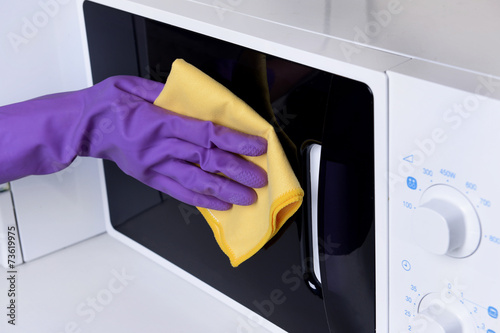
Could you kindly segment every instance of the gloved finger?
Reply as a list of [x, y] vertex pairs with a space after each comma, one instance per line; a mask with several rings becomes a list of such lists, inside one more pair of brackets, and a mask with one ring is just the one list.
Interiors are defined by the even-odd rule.
[[221, 173], [233, 180], [248, 187], [256, 188], [260, 188], [267, 185], [267, 174], [265, 170], [253, 163], [244, 159], [237, 155], [215, 148], [204, 148], [188, 142], [177, 139], [167, 139], [165, 142], [165, 147], [156, 148], [157, 152], [150, 152], [153, 154], [157, 154], [157, 156], [163, 156], [167, 155], [199, 165], [201, 169], [211, 173]]
[[267, 140], [261, 137], [247, 134], [223, 126], [217, 125], [209, 121], [205, 121], [181, 115], [174, 112], [156, 107], [161, 110], [155, 112], [158, 118], [154, 123], [162, 123], [162, 134], [165, 137], [175, 137], [195, 144], [207, 148], [211, 148], [215, 146], [223, 150], [242, 155], [251, 156], [258, 156], [267, 152]]
[[[258, 156], [264, 154], [267, 150], [267, 140], [258, 136], [251, 135], [234, 130], [211, 122], [180, 115], [174, 112], [165, 110], [154, 105], [152, 105], [148, 108], [154, 109], [156, 115], [162, 117], [151, 124], [156, 124], [163, 123], [164, 132], [165, 137], [176, 137], [196, 144], [206, 148], [210, 148], [214, 145], [221, 149], [237, 154], [249, 156]], [[117, 76], [108, 79], [98, 84], [112, 84], [117, 88], [127, 93], [122, 99], [122, 103], [132, 102], [138, 97], [152, 104], [163, 89], [165, 84], [138, 77], [128, 76]]]
[[266, 186], [268, 182], [267, 174], [266, 171], [257, 165], [238, 156], [220, 149], [205, 149], [205, 151], [198, 154], [199, 160], [194, 162], [200, 165], [203, 170], [213, 173], [221, 173], [233, 180], [248, 187], [259, 188]]
[[213, 126], [208, 125], [210, 134], [209, 139], [216, 146], [221, 149], [227, 151], [237, 154], [248, 156], [259, 156], [267, 152], [267, 140], [261, 137], [244, 133], [219, 125], [208, 123]]
[[176, 181], [187, 189], [198, 193], [212, 196], [228, 203], [246, 206], [254, 203], [257, 199], [257, 195], [254, 190], [224, 177], [203, 171], [198, 167], [187, 162], [174, 159], [170, 159], [165, 161], [162, 165], [155, 167], [155, 171], [165, 175]]
[[119, 89], [123, 91], [138, 97], [150, 103], [154, 102], [161, 92], [165, 84], [158, 82], [139, 77], [129, 76], [116, 76], [109, 79], [114, 86]]
[[195, 192], [186, 188], [176, 181], [162, 174], [155, 173], [144, 183], [178, 200], [190, 205], [209, 209], [225, 211], [231, 208], [232, 204], [221, 200], [212, 196]]

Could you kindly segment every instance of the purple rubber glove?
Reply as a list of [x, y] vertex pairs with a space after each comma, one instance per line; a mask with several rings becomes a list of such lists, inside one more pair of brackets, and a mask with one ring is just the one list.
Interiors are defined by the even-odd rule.
[[257, 199], [254, 189], [267, 185], [267, 175], [264, 170], [237, 155], [257, 156], [266, 153], [267, 141], [259, 137], [249, 135], [207, 122], [183, 116], [167, 111], [152, 104], [163, 88], [163, 84], [136, 77], [120, 76], [110, 78], [92, 87], [79, 91], [46, 96], [20, 103], [0, 107], [0, 184], [29, 175], [49, 174], [61, 170], [69, 165], [76, 156], [87, 156], [112, 160], [127, 174], [156, 189], [189, 204], [219, 210], [229, 209], [233, 204], [250, 205]]

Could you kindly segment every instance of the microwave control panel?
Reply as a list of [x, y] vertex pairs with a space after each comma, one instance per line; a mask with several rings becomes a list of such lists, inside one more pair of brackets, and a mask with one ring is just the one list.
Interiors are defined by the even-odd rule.
[[500, 104], [500, 80], [416, 61], [411, 61], [388, 73], [390, 90], [389, 125], [389, 293], [389, 331], [397, 333], [417, 332], [448, 333], [500, 333]]

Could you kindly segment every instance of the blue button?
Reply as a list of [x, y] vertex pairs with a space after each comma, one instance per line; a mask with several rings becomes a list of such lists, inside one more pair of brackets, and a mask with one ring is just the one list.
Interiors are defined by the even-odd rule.
[[407, 185], [410, 189], [415, 190], [417, 187], [417, 180], [415, 178], [411, 177], [407, 177]]
[[496, 332], [490, 329], [488, 329], [486, 333], [494, 333]]
[[495, 308], [491, 306], [489, 307], [488, 308], [488, 312], [489, 316], [496, 319], [497, 317], [498, 319], [498, 310]]

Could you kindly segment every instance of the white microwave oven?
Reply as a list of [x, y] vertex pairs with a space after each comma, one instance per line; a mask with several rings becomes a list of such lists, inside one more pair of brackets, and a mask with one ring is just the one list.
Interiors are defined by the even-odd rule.
[[226, 85], [257, 110], [259, 101], [252, 76], [252, 55], [265, 56], [269, 77], [268, 88], [277, 91], [272, 102], [278, 130], [290, 137], [297, 155], [289, 155], [308, 197], [301, 212], [258, 254], [236, 270], [229, 267], [197, 212], [124, 176], [112, 163], [99, 164], [99, 187], [106, 197], [106, 232], [147, 255], [169, 261], [287, 331], [292, 332], [500, 332], [498, 276], [500, 269], [495, 263], [500, 246], [499, 161], [496, 149], [500, 141], [500, 71], [497, 15], [500, 9], [496, 3], [468, 1], [460, 4], [445, 2], [426, 4], [408, 1], [348, 2], [312, 1], [222, 1], [83, 0], [80, 15], [88, 77], [95, 83], [114, 74], [138, 75], [161, 81], [165, 79], [172, 59], [183, 57]]

